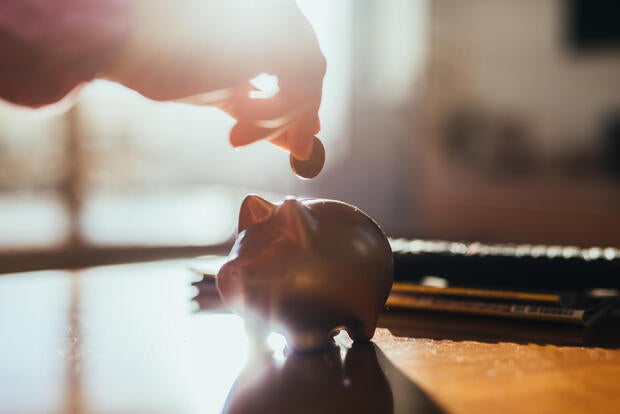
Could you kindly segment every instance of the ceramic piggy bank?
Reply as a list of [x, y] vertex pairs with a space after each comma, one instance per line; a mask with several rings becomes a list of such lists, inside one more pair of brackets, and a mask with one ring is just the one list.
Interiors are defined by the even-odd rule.
[[255, 195], [249, 195], [243, 201], [240, 212], [238, 237], [227, 261], [221, 268], [217, 277], [217, 284], [220, 295], [225, 304], [244, 318], [250, 331], [260, 335], [273, 331], [284, 334], [291, 350], [309, 350], [322, 348], [330, 343], [332, 334], [339, 329], [346, 329], [354, 341], [367, 341], [373, 336], [379, 314], [385, 303], [392, 285], [393, 262], [391, 248], [385, 235], [375, 222], [360, 210], [346, 203], [329, 200], [288, 198], [279, 204], [273, 204]]

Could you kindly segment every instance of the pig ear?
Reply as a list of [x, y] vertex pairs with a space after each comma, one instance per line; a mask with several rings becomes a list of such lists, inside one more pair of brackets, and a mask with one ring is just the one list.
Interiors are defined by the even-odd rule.
[[275, 222], [281, 232], [289, 239], [302, 245], [306, 245], [310, 238], [312, 232], [315, 231], [317, 225], [316, 220], [307, 207], [297, 200], [290, 197], [284, 201], [278, 209], [275, 218]]
[[247, 195], [241, 205], [239, 217], [238, 231], [240, 232], [255, 224], [263, 222], [269, 219], [275, 211], [277, 207], [266, 200], [256, 195]]

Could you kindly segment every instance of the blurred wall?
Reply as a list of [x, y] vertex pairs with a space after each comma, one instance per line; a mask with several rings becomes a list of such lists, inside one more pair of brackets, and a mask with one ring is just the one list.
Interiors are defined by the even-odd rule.
[[446, 111], [455, 106], [475, 104], [486, 108], [514, 113], [527, 120], [532, 133], [536, 138], [537, 150], [551, 153], [579, 148], [591, 142], [607, 112], [620, 104], [620, 52], [607, 50], [579, 53], [568, 44], [567, 0], [534, 0], [512, 1], [470, 0], [465, 2], [456, 0], [433, 0], [430, 7], [431, 51], [429, 96], [438, 111]]
[[429, 3], [430, 52], [425, 93], [417, 97], [412, 122], [411, 152], [417, 155], [419, 168], [413, 187], [416, 196], [415, 232], [430, 237], [494, 241], [575, 244], [620, 244], [620, 185], [601, 169], [601, 138], [606, 118], [620, 107], [620, 54], [617, 49], [579, 52], [567, 43], [566, 1], [556, 0], [493, 1], [488, 0], [436, 0]]

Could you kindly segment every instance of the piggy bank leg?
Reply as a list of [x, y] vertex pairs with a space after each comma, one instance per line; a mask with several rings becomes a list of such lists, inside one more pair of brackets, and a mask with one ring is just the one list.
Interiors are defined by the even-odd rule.
[[368, 328], [362, 327], [358, 327], [360, 328], [348, 329], [346, 330], [353, 341], [358, 342], [369, 342], [374, 335], [375, 328], [373, 327]]
[[376, 321], [365, 321], [354, 324], [350, 324], [347, 328], [347, 331], [352, 340], [356, 342], [366, 342], [370, 341], [374, 334], [376, 326]]

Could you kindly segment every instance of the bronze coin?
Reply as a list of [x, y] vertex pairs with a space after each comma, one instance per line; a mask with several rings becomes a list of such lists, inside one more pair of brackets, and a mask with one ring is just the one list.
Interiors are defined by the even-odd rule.
[[302, 160], [296, 159], [291, 153], [290, 158], [290, 164], [293, 171], [297, 176], [303, 179], [311, 179], [318, 175], [322, 170], [325, 160], [325, 150], [321, 141], [316, 137], [314, 137], [311, 155], [307, 160]]

